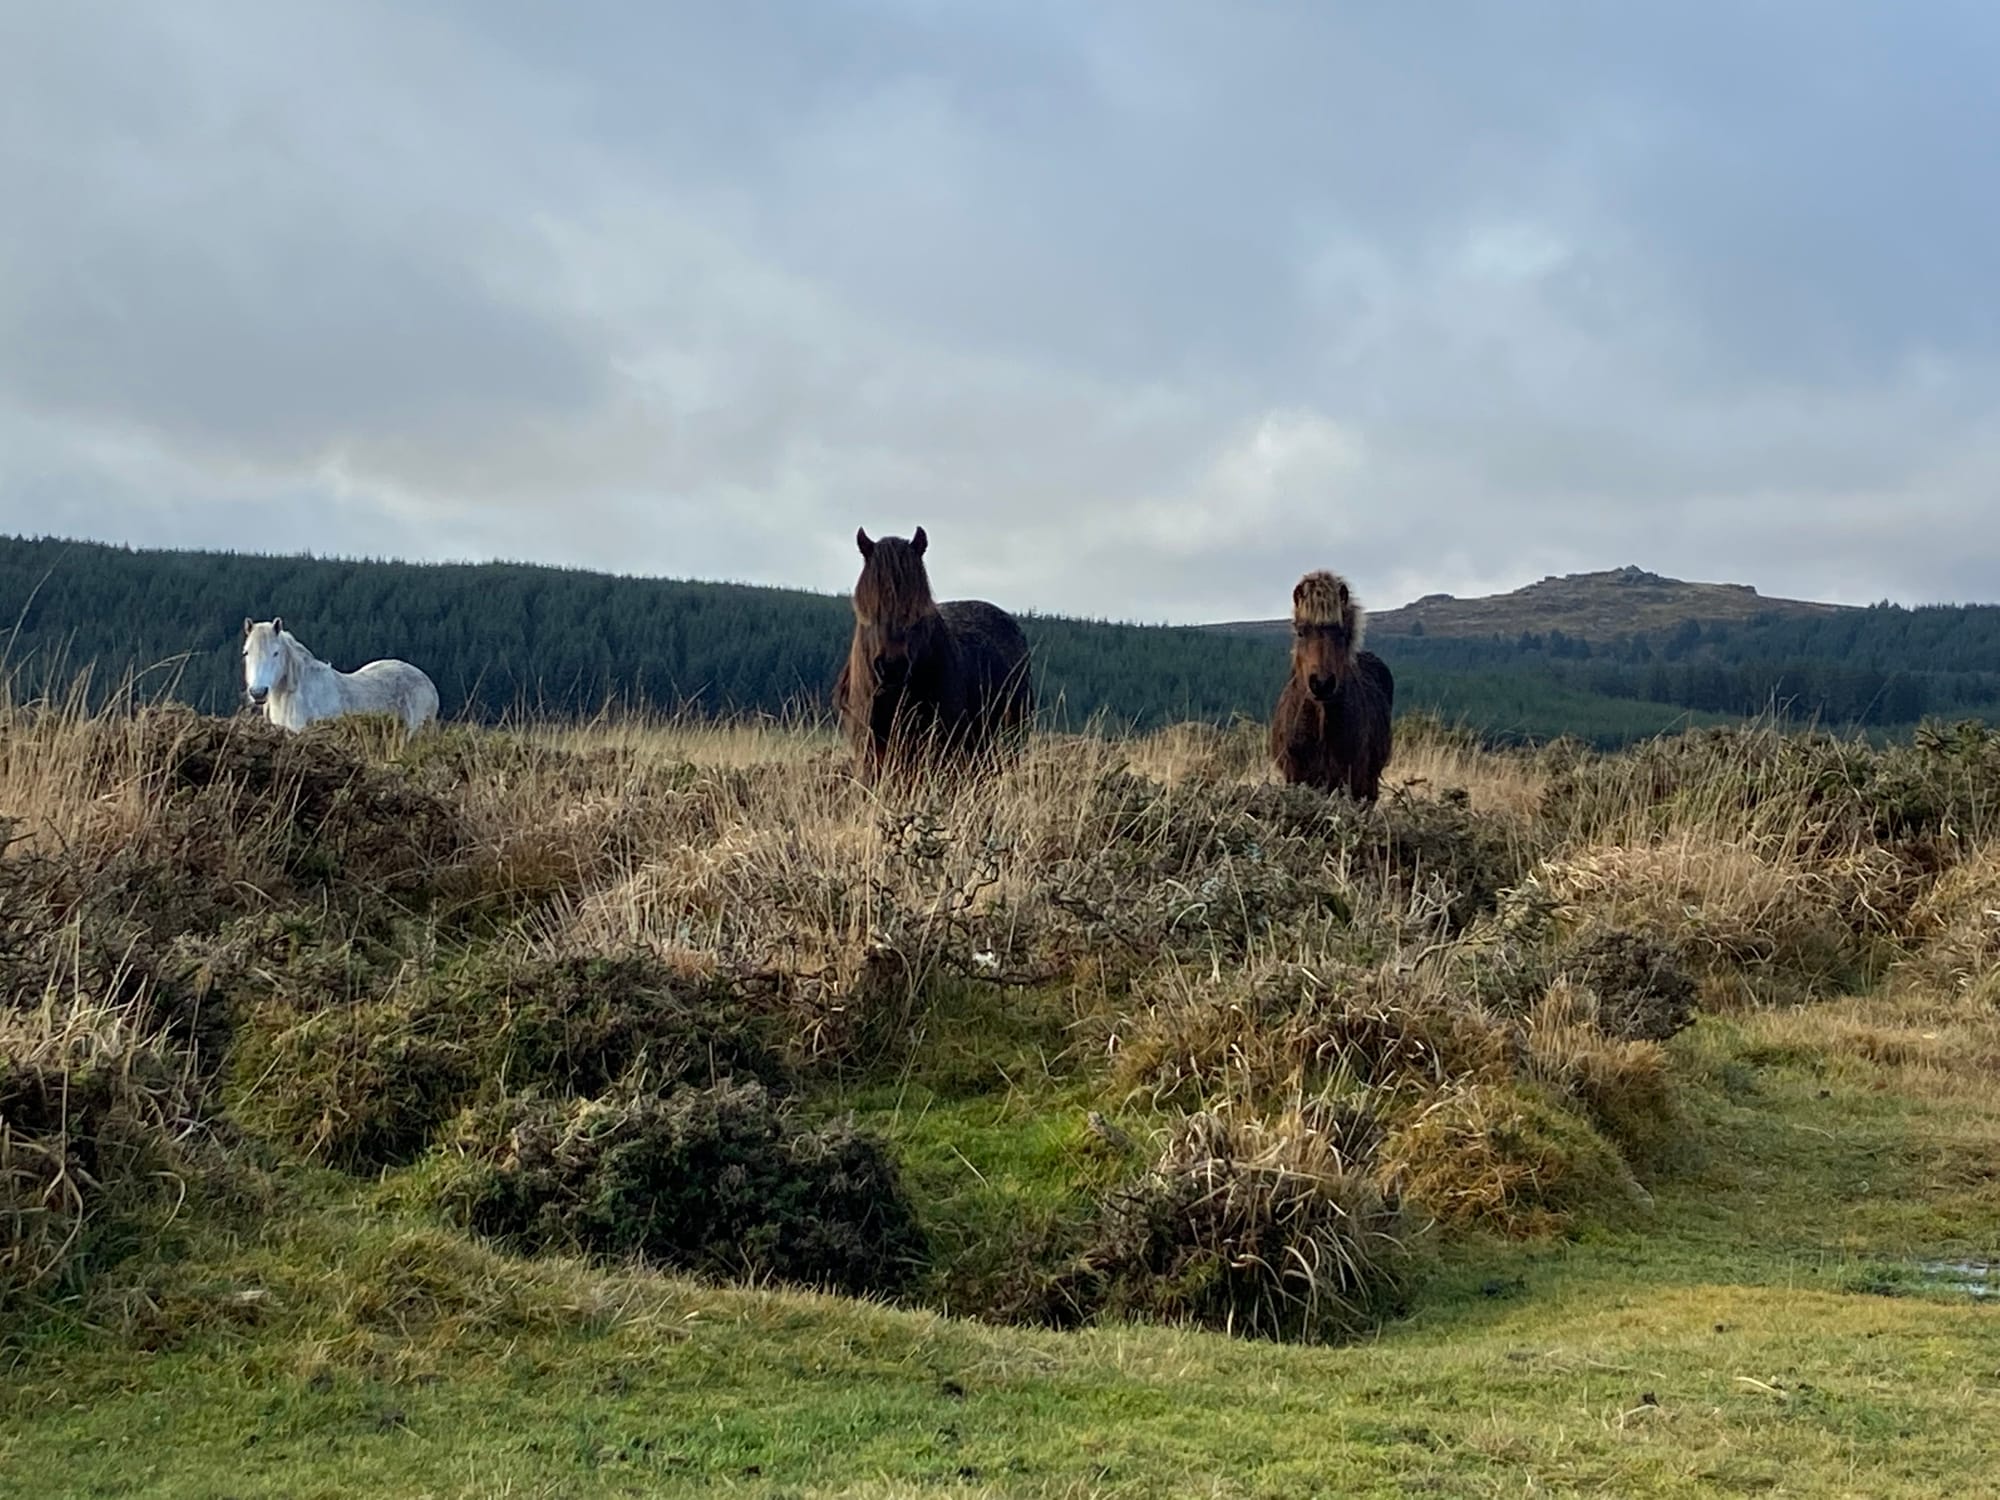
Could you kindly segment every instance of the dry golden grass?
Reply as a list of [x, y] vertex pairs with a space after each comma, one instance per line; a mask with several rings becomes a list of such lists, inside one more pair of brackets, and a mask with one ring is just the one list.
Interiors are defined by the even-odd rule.
[[[1446, 729], [1423, 717], [1399, 722], [1392, 761], [1385, 778], [1385, 791], [1433, 797], [1462, 792], [1473, 808], [1524, 824], [1531, 822], [1539, 810], [1548, 781], [1547, 769], [1531, 755], [1482, 749], [1471, 735]], [[1186, 781], [1259, 783], [1277, 780], [1269, 755], [1266, 725], [1241, 721], [1226, 728], [1202, 724], [1175, 724], [1130, 742], [1123, 757], [1132, 770], [1170, 787]]]
[[833, 725], [819, 721], [764, 718], [735, 721], [702, 720], [643, 714], [621, 714], [574, 725], [529, 722], [517, 731], [529, 743], [574, 753], [615, 755], [639, 764], [666, 765], [692, 763], [708, 767], [735, 768], [772, 764], [801, 765], [844, 750], [844, 742]]
[[1263, 724], [1240, 722], [1226, 728], [1204, 724], [1172, 724], [1130, 743], [1127, 762], [1134, 771], [1170, 786], [1186, 781], [1243, 782], [1275, 779], [1267, 748], [1266, 730]]
[[2000, 1014], [1983, 995], [1898, 987], [1891, 990], [1812, 1005], [1771, 1008], [1738, 1019], [1757, 1045], [1782, 1055], [1811, 1055], [1830, 1059], [1836, 1068], [1852, 1061], [1856, 1075], [1869, 1078], [1873, 1087], [1892, 1086], [1897, 1094], [1927, 1100], [1991, 1099], [2000, 1070]]
[[[945, 955], [969, 963], [962, 941], [967, 918], [1028, 901], [1038, 878], [1037, 849], [1074, 834], [1073, 820], [1111, 751], [1090, 741], [1044, 741], [1020, 763], [982, 781], [920, 787], [913, 798], [872, 790], [845, 774], [844, 763], [821, 753], [803, 757], [774, 742], [779, 759], [741, 763], [720, 774], [705, 764], [686, 786], [603, 810], [599, 820], [573, 829], [586, 848], [573, 862], [580, 873], [539, 926], [537, 946], [549, 952], [588, 952], [638, 947], [672, 962], [839, 974], [851, 982], [874, 944], [895, 941], [918, 984]], [[665, 759], [656, 748], [637, 750], [638, 761]]]
[[1536, 879], [1569, 916], [1589, 912], [1612, 924], [1670, 938], [1693, 958], [1736, 966], [1786, 961], [1816, 970], [1843, 942], [1827, 872], [1804, 862], [1769, 858], [1752, 847], [1682, 830], [1647, 845], [1598, 845], [1551, 858], [1536, 873]]
[[[787, 1029], [788, 1058], [855, 1077], [908, 1060], [950, 996], [969, 985], [1031, 990], [1066, 1033], [1040, 1057], [1042, 1073], [1113, 1091], [1098, 1101], [1166, 1115], [1225, 1106], [1274, 1130], [1300, 1102], [1361, 1098], [1381, 1129], [1377, 1180], [1447, 1223], [1539, 1233], [1634, 1191], [1630, 1172], [1659, 1166], [1681, 1124], [1668, 1057], [1656, 1043], [1625, 1040], [1581, 973], [1549, 985], [1578, 934], [1655, 939], [1702, 973], [1709, 1005], [1835, 995], [1872, 977], [1882, 951], [1901, 960], [1901, 986], [1968, 1004], [1988, 994], [1999, 944], [2000, 869], [1975, 837], [1879, 840], [1817, 761], [1799, 770], [1783, 740], [1755, 735], [1600, 762], [1565, 791], [1562, 757], [1484, 751], [1436, 724], [1411, 722], [1380, 806], [1364, 809], [1273, 785], [1256, 725], [1182, 726], [1134, 740], [1046, 735], [993, 774], [870, 788], [850, 776], [845, 751], [821, 725], [714, 725], [633, 718], [401, 737], [369, 723], [320, 726], [295, 740], [173, 715], [85, 714], [77, 704], [9, 711], [0, 738], [0, 805], [15, 822], [15, 850], [90, 876], [120, 860], [162, 949], [189, 939], [205, 985], [232, 983], [300, 1081], [321, 1056], [313, 1119], [276, 1132], [290, 1147], [346, 1164], [421, 1155], [437, 1122], [426, 1119], [392, 1150], [332, 1148], [356, 1119], [343, 1079], [411, 1067], [428, 1024], [396, 986], [472, 953], [541, 960], [640, 954], [730, 994]], [[1973, 1010], [1932, 1023], [1884, 1013], [1825, 1013], [1837, 1049], [1955, 1088], [1994, 1055]], [[380, 849], [349, 824], [422, 813], [435, 828]], [[1482, 988], [1468, 935], [1517, 966], [1506, 995]], [[1504, 889], [1554, 915], [1541, 929], [1491, 919]], [[162, 739], [200, 737], [214, 780], [190, 779]], [[207, 883], [229, 896], [176, 925], [172, 906]]]
[[0, 815], [14, 823], [13, 835], [25, 852], [63, 851], [88, 860], [133, 838], [155, 814], [158, 806], [145, 783], [141, 737], [131, 722], [91, 715], [79, 693], [69, 701], [38, 708], [0, 708]]
[[1912, 905], [1908, 926], [1916, 948], [1898, 968], [1898, 983], [1918, 991], [1941, 989], [1991, 1006], [2000, 999], [2000, 850], [1986, 845], [1946, 871]]
[[1384, 785], [1437, 795], [1453, 789], [1464, 790], [1474, 810], [1501, 815], [1521, 825], [1531, 824], [1538, 814], [1549, 778], [1545, 767], [1527, 754], [1487, 751], [1453, 736], [1430, 734], [1405, 734], [1400, 738]]

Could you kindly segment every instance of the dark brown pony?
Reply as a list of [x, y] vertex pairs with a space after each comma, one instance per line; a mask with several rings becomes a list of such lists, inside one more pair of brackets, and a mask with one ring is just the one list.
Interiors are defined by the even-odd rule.
[[1011, 615], [984, 601], [934, 602], [923, 559], [928, 539], [920, 526], [909, 540], [888, 536], [876, 541], [859, 529], [855, 540], [865, 563], [853, 594], [855, 627], [849, 654], [834, 689], [835, 705], [855, 749], [858, 771], [869, 778], [887, 767], [977, 759], [1018, 744], [1032, 718], [1028, 642]]
[[1343, 578], [1322, 570], [1302, 577], [1293, 592], [1293, 650], [1290, 676], [1279, 699], [1271, 729], [1270, 750], [1284, 780], [1330, 791], [1343, 788], [1364, 803], [1377, 799], [1381, 774], [1391, 755], [1392, 674], [1379, 656], [1360, 649], [1366, 618]]

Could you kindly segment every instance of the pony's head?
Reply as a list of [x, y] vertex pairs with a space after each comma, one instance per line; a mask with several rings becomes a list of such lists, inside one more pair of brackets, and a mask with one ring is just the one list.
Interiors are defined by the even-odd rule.
[[242, 654], [246, 695], [253, 704], [261, 706], [271, 691], [283, 688], [291, 669], [291, 649], [280, 617], [267, 622], [254, 622], [246, 616], [244, 623]]
[[865, 669], [878, 688], [897, 688], [907, 680], [912, 663], [939, 616], [922, 558], [928, 545], [925, 531], [920, 525], [909, 540], [895, 537], [871, 539], [863, 528], [856, 531], [856, 544], [865, 562], [852, 597], [856, 623], [852, 665]]
[[1316, 700], [1325, 701], [1337, 693], [1353, 670], [1355, 656], [1361, 648], [1366, 616], [1343, 578], [1325, 570], [1308, 573], [1296, 584], [1293, 595], [1293, 671]]

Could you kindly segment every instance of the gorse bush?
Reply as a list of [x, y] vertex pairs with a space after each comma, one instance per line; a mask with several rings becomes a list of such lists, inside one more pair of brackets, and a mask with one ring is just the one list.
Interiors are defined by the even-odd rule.
[[1593, 1022], [1606, 1034], [1623, 1040], [1665, 1042], [1694, 1022], [1697, 984], [1666, 943], [1639, 933], [1613, 927], [1588, 930], [1557, 952], [1554, 965], [1557, 975], [1588, 988], [1598, 1000]]
[[453, 1004], [464, 1012], [467, 1025], [487, 1032], [485, 1073], [508, 1088], [578, 1095], [597, 1094], [628, 1078], [640, 1076], [660, 1086], [734, 1078], [784, 1087], [789, 1071], [771, 1024], [726, 982], [678, 977], [643, 953], [612, 956], [522, 961], [507, 965], [489, 977], [474, 974], [454, 985]]
[[531, 1250], [555, 1248], [643, 1256], [660, 1263], [721, 1276], [766, 1277], [854, 1293], [894, 1293], [908, 1285], [923, 1260], [923, 1239], [893, 1160], [878, 1143], [841, 1121], [810, 1127], [754, 1081], [664, 1093], [622, 1090], [597, 1099], [564, 1101], [511, 1098], [468, 1115], [452, 1143], [457, 1157], [439, 1194], [448, 1211], [479, 1232]]
[[250, 1127], [328, 1165], [359, 1171], [408, 1162], [430, 1145], [437, 1130], [475, 1097], [509, 1092], [555, 1098], [589, 1097], [631, 1080], [662, 1088], [737, 1078], [783, 1086], [790, 1069], [771, 1036], [773, 1028], [722, 981], [681, 979], [645, 955], [465, 964], [398, 985], [385, 996], [303, 1010], [281, 999], [254, 1006], [236, 1041], [235, 1112]]

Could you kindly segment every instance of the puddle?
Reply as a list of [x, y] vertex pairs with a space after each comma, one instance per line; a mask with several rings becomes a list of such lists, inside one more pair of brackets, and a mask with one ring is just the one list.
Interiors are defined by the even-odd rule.
[[2000, 1297], [2000, 1264], [1978, 1261], [1919, 1262], [1915, 1268], [1927, 1283], [1939, 1289], [1960, 1292], [1976, 1298]]

